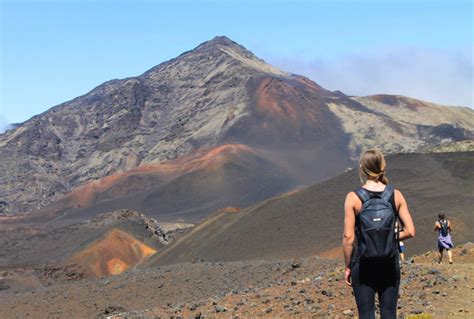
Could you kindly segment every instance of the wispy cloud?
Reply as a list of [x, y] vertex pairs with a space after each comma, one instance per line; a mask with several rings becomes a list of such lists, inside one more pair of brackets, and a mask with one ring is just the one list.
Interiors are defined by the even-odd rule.
[[286, 71], [307, 76], [329, 90], [340, 90], [349, 95], [368, 95], [380, 93], [398, 94], [446, 105], [456, 105], [473, 107], [473, 72], [472, 47], [461, 50], [431, 49], [412, 47], [385, 47], [350, 55], [342, 56], [326, 59], [317, 59], [311, 60], [295, 57], [279, 58], [270, 56], [266, 58], [268, 62]]
[[3, 115], [0, 114], [0, 134], [5, 132], [5, 131], [11, 127], [11, 126]]

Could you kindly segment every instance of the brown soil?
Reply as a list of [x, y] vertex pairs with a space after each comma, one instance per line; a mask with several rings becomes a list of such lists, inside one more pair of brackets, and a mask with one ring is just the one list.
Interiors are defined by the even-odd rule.
[[[318, 273], [305, 277], [301, 276], [295, 280], [284, 283], [279, 282], [268, 287], [255, 292], [245, 293], [230, 293], [218, 301], [212, 298], [205, 301], [203, 305], [196, 308], [194, 303], [184, 305], [181, 311], [160, 307], [145, 310], [140, 313], [148, 317], [160, 316], [168, 317], [174, 315], [185, 317], [195, 317], [200, 314], [208, 316], [227, 317], [231, 316], [250, 317], [291, 317], [295, 316], [310, 317], [320, 317], [327, 316], [337, 318], [353, 317], [357, 315], [357, 309], [353, 299], [351, 289], [343, 283], [343, 268], [338, 266], [332, 272]], [[456, 265], [442, 265], [418, 262], [412, 263], [403, 263], [402, 268], [402, 282], [400, 291], [399, 308], [399, 315], [403, 318], [421, 316], [425, 318], [444, 318], [454, 316], [458, 318], [471, 318], [474, 314], [474, 245], [471, 244], [459, 247], [455, 250]], [[458, 255], [464, 253], [463, 257]]]
[[[351, 289], [343, 283], [343, 268], [340, 262], [311, 257], [297, 260], [277, 260], [219, 263], [188, 263], [136, 271], [128, 271], [121, 275], [98, 280], [84, 279], [78, 281], [57, 283], [48, 287], [42, 287], [18, 292], [8, 288], [0, 292], [0, 318], [26, 317], [73, 318], [105, 316], [116, 314], [115, 318], [142, 317], [146, 318], [165, 317], [244, 317], [321, 317], [342, 318], [356, 316], [356, 308]], [[425, 315], [425, 318], [446, 318], [454, 315], [459, 318], [471, 318], [474, 311], [473, 295], [474, 283], [474, 244], [470, 243], [454, 248], [454, 265], [431, 263], [434, 252], [418, 257], [402, 265], [402, 280], [399, 303], [399, 315], [404, 318], [410, 315]], [[0, 287], [8, 286], [9, 280], [0, 279]]]

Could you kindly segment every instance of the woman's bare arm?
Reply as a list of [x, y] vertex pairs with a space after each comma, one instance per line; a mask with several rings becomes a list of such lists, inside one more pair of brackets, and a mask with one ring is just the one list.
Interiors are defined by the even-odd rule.
[[395, 193], [395, 198], [397, 203], [398, 201], [399, 205], [399, 216], [404, 226], [402, 231], [400, 231], [399, 236], [399, 240], [402, 240], [414, 237], [415, 235], [415, 227], [411, 216], [408, 209], [408, 206], [404, 197], [400, 191], [396, 190]]
[[346, 269], [345, 279], [347, 284], [350, 285], [350, 264], [353, 250], [353, 246], [355, 237], [355, 224], [354, 197], [358, 195], [352, 192], [346, 196], [344, 207], [345, 214], [344, 223], [344, 230], [342, 243]]

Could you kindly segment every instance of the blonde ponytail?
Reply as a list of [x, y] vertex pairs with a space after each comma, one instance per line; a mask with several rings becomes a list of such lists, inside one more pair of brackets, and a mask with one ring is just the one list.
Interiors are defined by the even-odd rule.
[[362, 184], [364, 184], [366, 180], [370, 180], [379, 181], [388, 186], [388, 179], [385, 175], [386, 162], [384, 157], [382, 153], [378, 150], [374, 149], [370, 149], [363, 152], [360, 159], [359, 172], [359, 176]]

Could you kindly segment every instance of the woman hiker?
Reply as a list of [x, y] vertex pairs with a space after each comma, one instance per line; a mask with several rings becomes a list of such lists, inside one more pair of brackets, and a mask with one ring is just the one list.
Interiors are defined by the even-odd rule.
[[[415, 236], [415, 228], [404, 197], [400, 191], [393, 188], [385, 175], [386, 163], [383, 154], [377, 150], [367, 150], [361, 156], [359, 168], [359, 173], [363, 186], [354, 191], [347, 194], [344, 206], [345, 213], [344, 224], [343, 249], [345, 260], [345, 280], [348, 285], [352, 286], [360, 319], [375, 318], [375, 295], [377, 292], [379, 298], [381, 319], [396, 318], [397, 307], [400, 279], [400, 269], [398, 251], [398, 240], [404, 240]], [[398, 217], [404, 229], [395, 235], [395, 223]], [[354, 239], [357, 238], [357, 244], [354, 248]]]
[[435, 224], [434, 230], [438, 232], [438, 238], [439, 258], [438, 263], [441, 263], [443, 258], [443, 250], [447, 250], [449, 260], [450, 265], [453, 263], [452, 252], [452, 248], [454, 247], [451, 236], [451, 230], [452, 230], [450, 221], [445, 219], [445, 214], [442, 213], [438, 214], [438, 219]]

